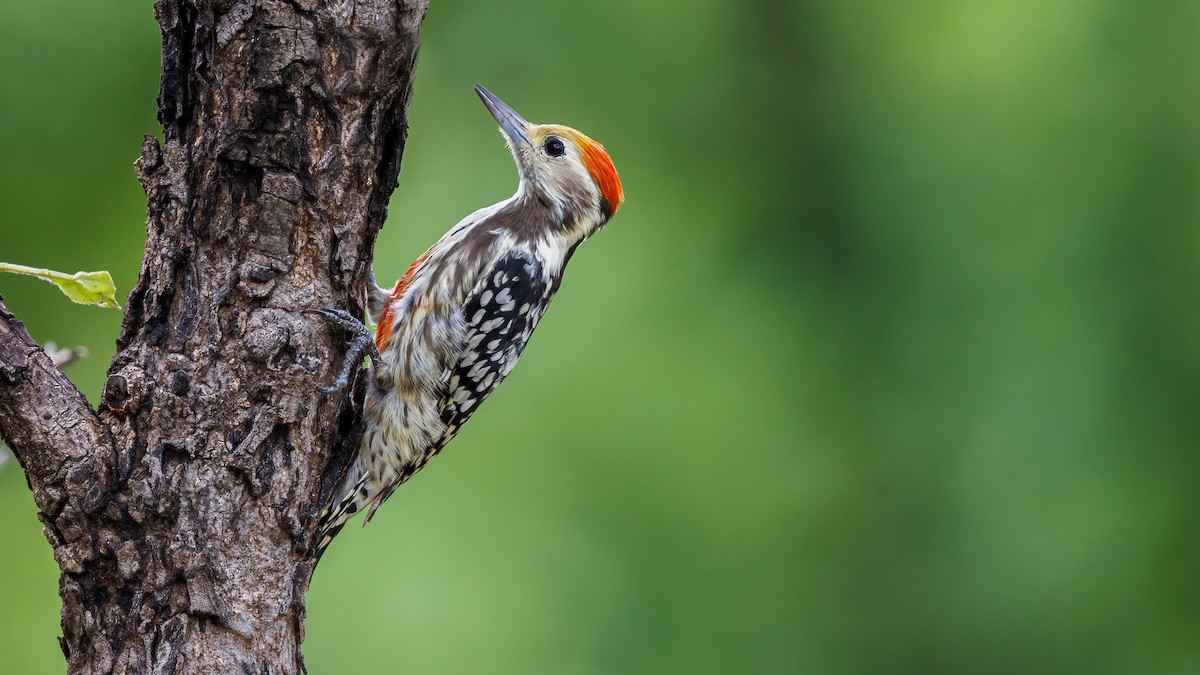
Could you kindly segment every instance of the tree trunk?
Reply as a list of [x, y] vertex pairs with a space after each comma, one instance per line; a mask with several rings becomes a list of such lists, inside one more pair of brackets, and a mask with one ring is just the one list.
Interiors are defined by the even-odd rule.
[[166, 142], [147, 137], [136, 170], [148, 196], [147, 245], [138, 283], [131, 293], [99, 411], [94, 411], [0, 302], [0, 430], [24, 467], [61, 573], [63, 650], [72, 673], [304, 673], [301, 651], [305, 597], [314, 565], [311, 540], [316, 516], [351, 454], [358, 412], [348, 392], [325, 396], [317, 388], [333, 380], [345, 350], [346, 335], [303, 309], [340, 306], [360, 316], [370, 257], [400, 165], [419, 29], [428, 0], [161, 0], [154, 7], [164, 37], [159, 113]]

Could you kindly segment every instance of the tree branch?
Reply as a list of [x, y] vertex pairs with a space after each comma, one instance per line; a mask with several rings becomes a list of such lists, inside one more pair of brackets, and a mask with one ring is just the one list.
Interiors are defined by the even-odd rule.
[[0, 297], [0, 433], [24, 468], [39, 509], [48, 514], [58, 513], [67, 498], [77, 502], [86, 512], [101, 506], [107, 492], [112, 447], [97, 416], [84, 396], [56, 366], [40, 345], [31, 338], [24, 326], [8, 309]]
[[139, 277], [130, 294], [98, 415], [8, 312], [0, 313], [0, 427], [27, 471], [61, 575], [63, 649], [71, 675], [223, 673], [303, 674], [304, 601], [315, 562], [310, 542], [314, 521], [351, 453], [357, 413], [347, 395], [328, 396], [319, 391], [347, 347], [343, 337], [301, 310], [340, 306], [360, 314], [371, 253], [396, 181], [407, 132], [407, 112], [425, 0], [158, 0], [154, 5], [163, 40], [159, 109], [164, 141], [146, 137], [136, 171], [148, 200], [146, 248]]

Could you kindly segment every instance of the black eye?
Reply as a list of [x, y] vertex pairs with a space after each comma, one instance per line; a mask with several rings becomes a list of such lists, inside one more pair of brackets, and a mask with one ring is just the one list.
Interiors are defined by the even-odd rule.
[[555, 137], [548, 137], [544, 143], [544, 150], [550, 157], [561, 157], [565, 152], [565, 148], [563, 142], [559, 139]]

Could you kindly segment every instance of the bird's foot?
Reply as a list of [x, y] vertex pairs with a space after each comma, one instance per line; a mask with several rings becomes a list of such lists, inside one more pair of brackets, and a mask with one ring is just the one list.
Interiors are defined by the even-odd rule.
[[361, 321], [346, 311], [341, 309], [318, 308], [305, 310], [305, 313], [319, 315], [352, 335], [353, 339], [348, 349], [338, 378], [329, 387], [321, 387], [320, 391], [327, 394], [336, 392], [347, 385], [350, 373], [361, 361], [364, 355], [370, 356], [373, 364], [377, 364], [381, 357], [375, 344], [372, 331]]

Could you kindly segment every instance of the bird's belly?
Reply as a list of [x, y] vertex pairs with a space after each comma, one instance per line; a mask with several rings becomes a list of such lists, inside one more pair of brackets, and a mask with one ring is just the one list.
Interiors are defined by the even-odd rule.
[[444, 433], [446, 425], [441, 419], [440, 412], [429, 397], [411, 396], [393, 390], [374, 397], [368, 395], [368, 404], [364, 412], [366, 423], [361, 449], [367, 470], [372, 474], [371, 482], [383, 490], [410, 476], [430, 458], [436, 440]]

